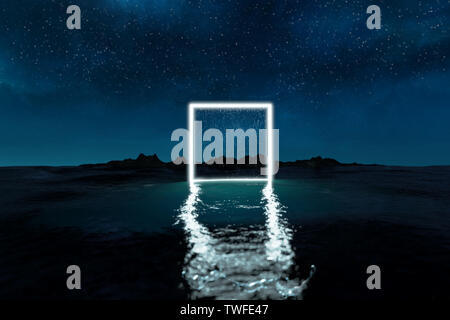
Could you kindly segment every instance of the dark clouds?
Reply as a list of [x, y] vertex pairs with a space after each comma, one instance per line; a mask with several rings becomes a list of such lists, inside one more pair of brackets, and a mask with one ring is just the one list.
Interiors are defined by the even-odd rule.
[[[69, 31], [65, 26], [67, 2], [59, 1], [5, 0], [0, 13], [0, 93], [5, 101], [14, 101], [2, 105], [4, 115], [4, 134], [8, 134], [11, 122], [19, 119], [36, 127], [34, 115], [46, 124], [48, 136], [58, 132], [68, 140], [67, 149], [57, 149], [68, 154], [66, 162], [97, 161], [137, 152], [139, 148], [160, 153], [167, 160], [170, 131], [185, 124], [185, 105], [192, 100], [270, 100], [274, 102], [283, 146], [281, 158], [299, 158], [320, 154], [334, 156], [341, 160], [413, 164], [450, 163], [450, 152], [442, 152], [443, 117], [450, 115], [445, 106], [449, 96], [448, 55], [450, 51], [449, 25], [450, 5], [445, 1], [157, 1], [118, 0], [76, 1], [82, 10], [82, 31]], [[145, 130], [144, 123], [127, 123], [118, 121], [126, 114], [132, 117], [148, 116], [147, 127], [155, 127], [164, 123], [165, 130], [157, 131], [148, 142], [131, 149], [122, 143], [104, 149], [103, 156], [89, 154], [74, 145], [72, 150], [70, 142], [91, 140], [102, 148], [106, 138], [88, 125], [80, 132], [83, 123], [89, 123], [101, 113], [104, 120], [98, 127], [111, 133], [110, 139], [139, 141], [132, 135]], [[368, 31], [365, 24], [367, 6], [377, 3], [382, 9], [382, 30]], [[426, 162], [413, 147], [396, 153], [396, 146], [403, 148], [413, 139], [431, 154]], [[21, 163], [21, 157], [12, 154], [1, 157], [1, 163]], [[51, 128], [56, 114], [59, 121], [68, 125], [59, 131]], [[26, 130], [21, 139], [11, 137], [11, 144], [27, 144]], [[122, 137], [120, 131], [130, 132], [128, 136]], [[387, 131], [391, 133], [391, 139], [385, 140]], [[74, 161], [72, 151], [80, 155]], [[438, 144], [430, 151], [428, 145]], [[39, 161], [46, 162], [44, 154]]]

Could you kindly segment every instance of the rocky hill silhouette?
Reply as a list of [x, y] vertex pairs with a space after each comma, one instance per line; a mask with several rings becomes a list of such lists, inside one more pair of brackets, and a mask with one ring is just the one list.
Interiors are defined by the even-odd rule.
[[89, 164], [81, 165], [81, 167], [93, 168], [98, 167], [106, 168], [129, 169], [159, 168], [167, 166], [167, 164], [160, 160], [156, 154], [151, 155], [147, 156], [142, 153], [135, 159], [130, 158], [123, 160], [116, 160], [110, 161], [106, 163], [94, 164]]
[[[184, 168], [186, 161], [184, 157], [180, 157], [173, 162], [164, 162], [160, 160], [156, 154], [148, 155], [148, 156], [142, 153], [135, 159], [114, 160], [106, 163], [92, 164], [87, 164], [81, 165], [81, 167], [92, 168], [127, 169], [165, 168]], [[206, 162], [206, 163], [196, 165], [200, 168], [210, 168], [226, 170], [233, 170], [243, 168], [259, 168], [265, 165], [261, 161], [262, 158], [264, 161], [264, 155], [252, 157], [248, 155], [240, 159], [221, 157], [217, 157]], [[364, 166], [361, 164], [355, 163], [343, 163], [331, 158], [322, 158], [320, 155], [309, 159], [283, 162], [284, 161], [279, 162], [280, 167], [290, 167], [313, 168], [317, 169], [322, 168], [327, 168], [345, 166]]]

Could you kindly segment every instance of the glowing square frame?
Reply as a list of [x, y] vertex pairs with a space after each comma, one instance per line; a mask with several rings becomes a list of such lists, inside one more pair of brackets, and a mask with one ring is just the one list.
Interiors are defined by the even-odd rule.
[[[225, 182], [230, 181], [234, 182], [239, 181], [245, 182], [254, 181], [261, 181], [271, 183], [273, 179], [273, 169], [274, 165], [273, 152], [273, 104], [269, 102], [216, 102], [212, 103], [208, 102], [190, 102], [188, 108], [188, 130], [189, 134], [188, 145], [188, 179], [190, 184], [200, 182]], [[195, 118], [194, 114], [195, 110], [218, 110], [216, 109], [229, 110], [243, 110], [247, 109], [262, 110], [266, 110], [266, 121], [267, 143], [267, 153], [266, 174], [267, 178], [226, 178], [196, 179], [195, 176], [194, 147], [194, 126]]]

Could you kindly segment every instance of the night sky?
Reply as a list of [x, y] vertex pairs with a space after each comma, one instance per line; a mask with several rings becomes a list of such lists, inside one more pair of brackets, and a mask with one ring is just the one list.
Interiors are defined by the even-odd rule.
[[[270, 101], [274, 103], [275, 127], [280, 129], [280, 160], [304, 159], [319, 155], [335, 158], [339, 161], [407, 165], [450, 164], [450, 27], [450, 4], [447, 0], [293, 1], [260, 1], [88, 0], [59, 1], [1, 0], [0, 10], [0, 165], [65, 165], [100, 162], [156, 153], [162, 160], [169, 161], [171, 148], [175, 145], [169, 138], [175, 128], [187, 128], [186, 110], [189, 101]], [[382, 30], [366, 29], [366, 8], [373, 3], [381, 7]], [[68, 30], [66, 8], [72, 4], [80, 6], [82, 13], [82, 30]]]

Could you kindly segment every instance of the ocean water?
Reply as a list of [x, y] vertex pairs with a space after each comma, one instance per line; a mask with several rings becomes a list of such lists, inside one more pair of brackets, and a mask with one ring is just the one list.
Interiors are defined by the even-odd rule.
[[[92, 183], [86, 173], [60, 172], [39, 168], [1, 169], [2, 191], [0, 198], [3, 207], [0, 252], [4, 258], [0, 264], [0, 280], [8, 285], [1, 287], [0, 296], [43, 298], [61, 295], [68, 298], [138, 298], [245, 299], [370, 298], [394, 297], [404, 294], [415, 297], [448, 297], [446, 286], [450, 281], [445, 271], [449, 262], [450, 201], [449, 168], [375, 168], [350, 168], [324, 171], [286, 170], [270, 185], [259, 182], [212, 182], [190, 185], [184, 181], [163, 181], [146, 177], [117, 183], [117, 177], [109, 177], [106, 183]], [[88, 269], [84, 292], [74, 296], [64, 291], [56, 282], [63, 281], [64, 273], [56, 274], [63, 266], [73, 263]], [[371, 264], [381, 264], [388, 271], [386, 289], [383, 293], [369, 293], [365, 287], [365, 267]], [[31, 265], [38, 268], [37, 279], [29, 279]], [[425, 279], [425, 283], [417, 285], [417, 277]], [[417, 290], [412, 293], [408, 286]]]
[[[275, 179], [273, 183], [273, 192], [284, 209], [282, 215], [289, 223], [298, 224], [325, 221], [329, 222], [341, 219], [375, 219], [434, 228], [450, 228], [450, 192], [449, 183], [445, 176], [429, 176], [403, 177], [399, 174], [373, 176], [369, 173], [353, 173], [336, 177]], [[128, 183], [124, 185], [83, 189], [81, 194], [59, 200], [41, 200], [38, 193], [30, 202], [32, 208], [39, 207], [40, 213], [32, 222], [53, 226], [75, 226], [90, 232], [128, 231], [133, 232], [163, 232], [177, 224], [179, 210], [190, 194], [189, 184], [185, 181], [167, 183], [153, 182]], [[261, 182], [209, 182], [200, 184], [199, 199], [201, 205], [198, 220], [211, 226], [264, 224], [263, 190], [267, 184]]]
[[[272, 299], [301, 298], [303, 289], [308, 284], [309, 274], [303, 279], [290, 275], [295, 267], [294, 254], [291, 244], [292, 232], [286, 217], [287, 207], [280, 203], [272, 185], [256, 182], [246, 182], [204, 183], [189, 185], [185, 182], [129, 185], [124, 188], [115, 188], [106, 193], [93, 194], [70, 205], [66, 201], [45, 207], [32, 223], [53, 228], [76, 227], [90, 233], [115, 233], [119, 236], [124, 233], [143, 232], [147, 233], [160, 232], [170, 232], [170, 229], [179, 228], [183, 230], [187, 247], [183, 264], [182, 277], [189, 287], [189, 298], [240, 299]], [[290, 186], [295, 190], [298, 186], [294, 184]], [[314, 273], [314, 266], [309, 273]]]

